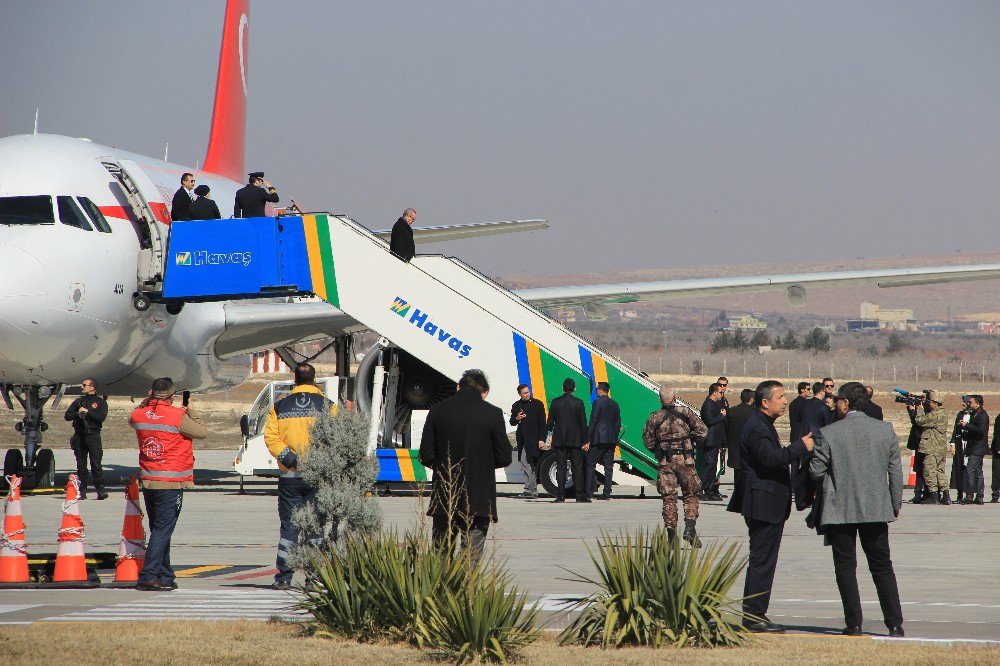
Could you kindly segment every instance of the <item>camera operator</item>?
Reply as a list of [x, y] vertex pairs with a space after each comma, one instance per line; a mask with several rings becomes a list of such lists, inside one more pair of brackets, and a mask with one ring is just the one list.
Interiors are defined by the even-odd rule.
[[925, 485], [924, 494], [919, 503], [938, 502], [942, 504], [952, 504], [945, 471], [945, 461], [947, 453], [947, 417], [939, 392], [935, 390], [926, 390], [923, 405], [924, 414], [916, 414], [916, 405], [910, 403], [906, 404], [914, 424], [920, 428], [920, 440], [918, 449], [924, 456], [923, 474]]
[[77, 471], [80, 483], [80, 499], [86, 499], [86, 489], [88, 482], [88, 459], [98, 500], [104, 500], [109, 496], [105, 489], [102, 465], [103, 452], [102, 448], [101, 429], [108, 412], [107, 402], [100, 396], [96, 395], [96, 380], [88, 377], [84, 379], [81, 386], [82, 395], [71, 403], [65, 414], [65, 419], [72, 422], [74, 433], [70, 443], [77, 461]]
[[990, 452], [988, 442], [989, 416], [983, 407], [983, 397], [979, 395], [971, 395], [969, 405], [972, 411], [968, 422], [962, 432], [962, 438], [965, 442], [965, 454], [967, 458], [965, 480], [966, 498], [962, 500], [962, 504], [984, 504], [984, 497], [985, 491], [983, 469], [983, 461], [986, 454]]

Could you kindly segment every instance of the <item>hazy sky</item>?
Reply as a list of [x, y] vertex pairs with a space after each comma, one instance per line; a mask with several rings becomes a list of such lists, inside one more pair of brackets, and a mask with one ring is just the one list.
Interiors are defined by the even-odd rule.
[[[311, 209], [346, 212], [372, 228], [390, 227], [405, 206], [417, 208], [419, 225], [539, 217], [553, 224], [548, 232], [427, 246], [462, 258], [491, 274], [518, 272], [552, 273], [935, 253], [1000, 248], [1000, 3], [994, 2], [351, 2], [302, 1], [251, 3], [247, 169], [264, 169], [273, 183]], [[0, 135], [30, 132], [35, 108], [40, 107], [40, 131], [78, 136], [159, 157], [169, 140], [171, 161], [192, 165], [205, 156], [224, 2], [37, 2], [2, 0], [0, 7]]]

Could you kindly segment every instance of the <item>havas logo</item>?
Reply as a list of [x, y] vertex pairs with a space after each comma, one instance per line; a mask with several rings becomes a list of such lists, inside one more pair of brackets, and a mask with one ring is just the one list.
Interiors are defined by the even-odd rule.
[[238, 264], [245, 266], [249, 266], [252, 262], [252, 253], [248, 251], [238, 251], [227, 253], [212, 253], [205, 251], [185, 252], [175, 252], [175, 264], [178, 266], [188, 266]]
[[[462, 358], [468, 357], [472, 350], [471, 345], [466, 344], [452, 332], [446, 330], [431, 320], [428, 313], [422, 311], [418, 308], [414, 307], [408, 321], [440, 343], [445, 344]], [[389, 309], [404, 319], [411, 309], [411, 304], [397, 295]]]

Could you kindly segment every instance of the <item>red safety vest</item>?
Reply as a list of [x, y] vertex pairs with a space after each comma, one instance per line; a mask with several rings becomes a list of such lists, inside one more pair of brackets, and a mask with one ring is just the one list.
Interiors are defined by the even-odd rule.
[[136, 408], [130, 416], [130, 422], [136, 431], [139, 447], [140, 477], [142, 481], [169, 482], [194, 482], [194, 459], [192, 441], [180, 433], [180, 423], [187, 409], [172, 406], [164, 402], [152, 401], [149, 406]]

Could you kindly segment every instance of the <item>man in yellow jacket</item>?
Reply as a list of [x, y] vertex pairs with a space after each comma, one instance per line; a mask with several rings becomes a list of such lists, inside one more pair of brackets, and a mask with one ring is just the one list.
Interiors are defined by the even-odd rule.
[[272, 405], [265, 425], [264, 436], [266, 447], [277, 460], [281, 474], [278, 481], [280, 531], [276, 563], [277, 572], [273, 586], [276, 589], [290, 589], [294, 571], [287, 562], [290, 549], [297, 543], [299, 534], [292, 524], [291, 517], [296, 508], [315, 499], [315, 488], [310, 487], [300, 476], [298, 471], [299, 459], [309, 450], [310, 444], [309, 431], [317, 416], [324, 411], [329, 410], [336, 414], [336, 405], [326, 397], [315, 384], [315, 369], [311, 364], [301, 363], [295, 369], [295, 385], [290, 394]]

